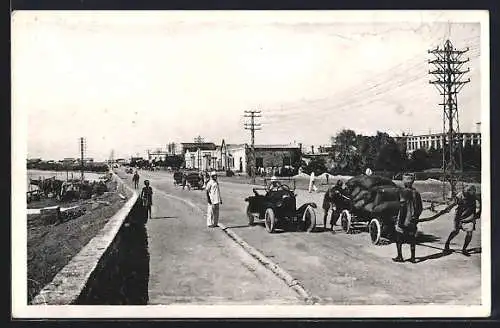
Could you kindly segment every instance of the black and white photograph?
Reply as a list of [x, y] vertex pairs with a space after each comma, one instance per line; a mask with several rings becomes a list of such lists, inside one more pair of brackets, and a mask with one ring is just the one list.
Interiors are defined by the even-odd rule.
[[12, 317], [17, 318], [240, 318], [489, 317], [491, 302], [489, 58], [489, 14], [480, 10], [293, 11], [20, 11], [11, 14], [12, 180]]

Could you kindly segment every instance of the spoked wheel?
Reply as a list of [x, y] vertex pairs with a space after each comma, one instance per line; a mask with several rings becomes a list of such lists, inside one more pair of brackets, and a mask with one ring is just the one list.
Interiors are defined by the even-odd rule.
[[375, 218], [371, 220], [369, 224], [369, 232], [372, 243], [376, 245], [379, 245], [381, 240], [381, 225], [379, 220]]
[[252, 212], [250, 210], [250, 205], [248, 205], [246, 211], [248, 219], [248, 222], [249, 226], [253, 226], [255, 224], [254, 221], [254, 216]]
[[343, 210], [341, 214], [340, 213], [341, 219], [341, 224], [343, 231], [347, 233], [351, 233], [352, 231], [352, 220], [351, 215], [348, 210]]
[[265, 214], [265, 225], [266, 229], [269, 233], [273, 233], [276, 227], [276, 220], [274, 210], [271, 208], [267, 208]]
[[307, 206], [305, 210], [302, 218], [302, 222], [304, 229], [304, 231], [311, 232], [315, 228], [316, 224], [316, 215], [312, 207], [311, 206]]

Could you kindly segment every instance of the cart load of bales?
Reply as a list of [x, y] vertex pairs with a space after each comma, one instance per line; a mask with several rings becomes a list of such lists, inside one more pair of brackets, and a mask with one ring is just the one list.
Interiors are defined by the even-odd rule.
[[360, 175], [349, 179], [346, 183], [347, 196], [351, 199], [352, 212], [359, 216], [368, 218], [373, 217], [383, 217], [388, 218], [397, 216], [399, 209], [399, 194], [400, 188], [390, 179], [384, 177]]

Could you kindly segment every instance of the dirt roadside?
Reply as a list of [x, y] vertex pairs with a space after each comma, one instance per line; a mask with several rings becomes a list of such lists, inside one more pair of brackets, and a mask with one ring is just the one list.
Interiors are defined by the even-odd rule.
[[[85, 209], [85, 213], [77, 218], [68, 220], [62, 223], [46, 224], [38, 214], [27, 215], [27, 244], [28, 304], [41, 289], [52, 280], [57, 273], [101, 230], [112, 216], [122, 207], [129, 195], [124, 195], [125, 199], [120, 198], [117, 188], [117, 182], [113, 180], [107, 184], [109, 192], [92, 200], [81, 200], [63, 204], [62, 207], [78, 205]], [[31, 204], [30, 208], [55, 205], [52, 200], [42, 200], [43, 204]]]

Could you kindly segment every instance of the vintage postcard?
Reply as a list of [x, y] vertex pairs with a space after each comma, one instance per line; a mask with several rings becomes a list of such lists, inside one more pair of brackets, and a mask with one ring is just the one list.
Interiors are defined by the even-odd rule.
[[487, 11], [17, 11], [12, 13], [12, 316], [16, 318], [266, 318], [489, 317], [491, 302], [490, 224], [489, 17]]

